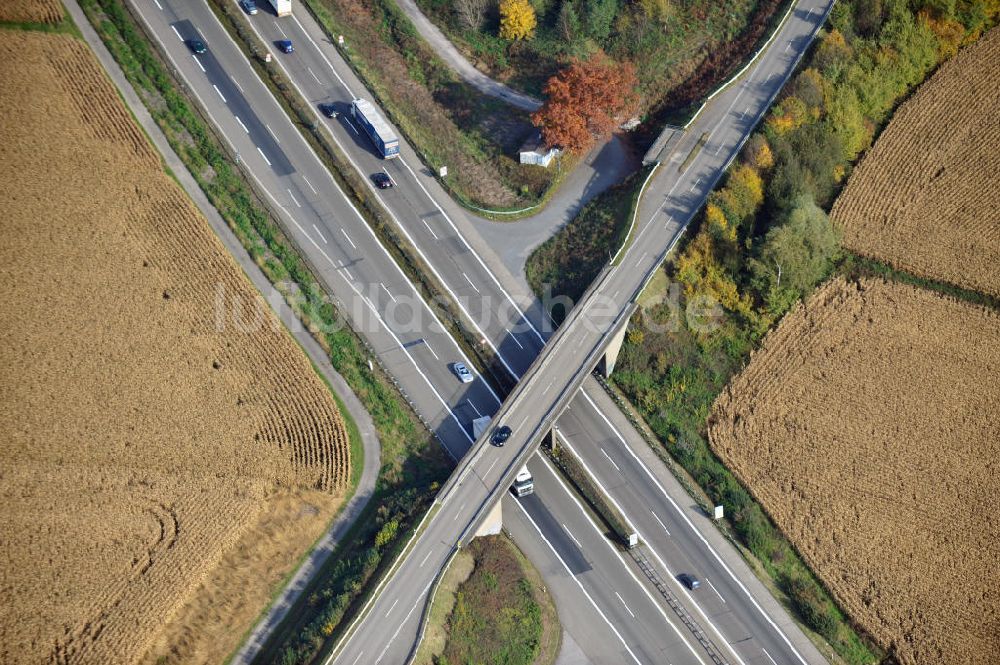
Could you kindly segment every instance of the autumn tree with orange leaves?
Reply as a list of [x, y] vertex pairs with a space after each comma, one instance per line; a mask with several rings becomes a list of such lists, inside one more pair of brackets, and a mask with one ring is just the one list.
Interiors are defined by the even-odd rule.
[[576, 60], [548, 80], [544, 92], [548, 98], [542, 108], [531, 116], [533, 123], [540, 128], [547, 144], [558, 146], [570, 152], [583, 153], [592, 146], [597, 139], [606, 137], [638, 108], [635, 69], [631, 63], [617, 64], [605, 58], [593, 58], [588, 61]]

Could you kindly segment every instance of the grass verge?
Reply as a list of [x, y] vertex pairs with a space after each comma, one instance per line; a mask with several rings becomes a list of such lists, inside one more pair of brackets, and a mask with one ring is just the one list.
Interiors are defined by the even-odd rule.
[[456, 556], [444, 577], [431, 609], [425, 640], [417, 654], [415, 665], [454, 663], [484, 663], [510, 665], [552, 665], [559, 653], [561, 630], [553, 602], [545, 589], [539, 574], [508, 537], [499, 535], [478, 538]]
[[13, 30], [32, 31], [68, 34], [83, 40], [82, 34], [69, 15], [64, 10], [62, 19], [56, 23], [24, 21], [0, 21], [0, 27]]
[[339, 147], [329, 130], [318, 120], [315, 112], [281, 70], [276, 60], [267, 63], [263, 55], [271, 51], [252, 29], [242, 9], [236, 4], [222, 0], [210, 0], [209, 5], [262, 80], [283, 108], [291, 121], [331, 173], [342, 191], [349, 197], [403, 273], [428, 305], [484, 376], [488, 378], [499, 393], [506, 394], [513, 388], [513, 380], [500, 361], [488, 348], [478, 343], [479, 336], [471, 331], [464, 317], [409, 241], [399, 233], [396, 224]]
[[81, 0], [80, 5], [172, 146], [244, 247], [327, 351], [331, 361], [371, 415], [382, 444], [383, 461], [374, 498], [285, 621], [265, 651], [288, 663], [309, 661], [338, 628], [346, 611], [361, 599], [371, 580], [388, 566], [427, 507], [452, 466], [377, 364], [369, 367], [368, 361], [377, 357], [353, 331], [337, 322], [337, 314], [310, 270], [227, 156], [194, 105], [178, 91], [178, 86], [121, 0]]
[[589, 506], [608, 527], [614, 540], [623, 547], [628, 545], [630, 536], [635, 535], [635, 531], [621, 513], [611, 502], [603, 490], [599, 487], [585, 467], [570, 448], [554, 440], [558, 436], [554, 433], [552, 445], [543, 447], [546, 453], [563, 475], [584, 499]]
[[[653, 166], [648, 166], [632, 174], [623, 182], [598, 195], [583, 208], [574, 219], [534, 250], [527, 260], [525, 268], [529, 285], [543, 302], [553, 302], [545, 293], [566, 296], [571, 304], [579, 299], [589, 285], [616, 251], [623, 245], [628, 235], [632, 216], [641, 187]], [[567, 306], [556, 309], [554, 305], [549, 313], [558, 324], [563, 321], [571, 307]]]
[[515, 153], [524, 139], [534, 131], [527, 114], [500, 100], [483, 95], [460, 79], [419, 35], [412, 23], [393, 0], [304, 0], [307, 7], [334, 44], [341, 34], [346, 39], [341, 54], [374, 96], [375, 100], [418, 152], [423, 161], [435, 174], [446, 165], [450, 174], [439, 180], [457, 202], [467, 206], [507, 212], [534, 205], [542, 201], [557, 175], [549, 168], [520, 164]]

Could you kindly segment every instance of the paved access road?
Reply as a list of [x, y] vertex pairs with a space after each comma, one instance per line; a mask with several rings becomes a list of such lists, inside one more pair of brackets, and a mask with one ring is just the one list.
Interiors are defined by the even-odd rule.
[[[505, 491], [514, 473], [572, 399], [606, 344], [607, 335], [617, 330], [646, 279], [658, 267], [772, 100], [813, 38], [832, 3], [828, 0], [801, 0], [763, 55], [739, 82], [717, 96], [692, 125], [669, 159], [659, 169], [641, 205], [634, 240], [614, 267], [601, 276], [587, 299], [580, 303], [503, 406], [498, 417], [515, 431], [506, 447], [498, 450], [482, 440], [464, 460], [441, 494], [440, 507], [430, 519], [424, 534], [414, 543], [409, 559], [417, 559], [469, 539], [495, 498]], [[427, 587], [420, 582], [433, 576], [410, 571], [391, 576], [342, 646], [334, 662], [351, 663], [363, 653], [383, 653], [394, 648], [403, 626], [388, 632], [383, 609], [394, 604], [416, 605]], [[787, 640], [778, 636], [758, 652], [732, 658], [745, 662], [778, 658], [782, 662], [808, 662]], [[740, 621], [767, 624], [767, 620], [752, 621], [753, 610], [748, 610]], [[741, 594], [721, 595], [719, 602], [733, 603]], [[713, 583], [722, 581], [712, 572]]]

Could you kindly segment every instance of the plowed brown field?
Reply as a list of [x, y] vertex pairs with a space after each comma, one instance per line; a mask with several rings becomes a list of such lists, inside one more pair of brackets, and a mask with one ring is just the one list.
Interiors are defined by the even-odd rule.
[[852, 617], [902, 662], [932, 665], [996, 662], [1000, 641], [1000, 525], [994, 502], [1000, 493], [1000, 325], [998, 313], [910, 286], [871, 280], [853, 285], [838, 279], [827, 283], [769, 334], [759, 352], [717, 400], [708, 426], [712, 448], [749, 488]]
[[85, 44], [65, 35], [0, 30], [0, 259], [4, 293], [0, 316], [0, 589], [0, 663], [131, 663], [167, 655], [167, 662], [221, 662], [253, 622], [282, 576], [323, 530], [342, 499], [350, 471], [348, 436], [336, 403], [297, 346], [266, 308], [258, 324], [238, 326], [218, 308], [255, 302], [256, 292], [188, 199], [169, 176]]
[[1000, 296], [1000, 213], [1000, 121], [1000, 28], [995, 28], [947, 63], [898, 110], [882, 135], [858, 167], [832, 209], [831, 218], [843, 231], [843, 243], [855, 252], [884, 260], [900, 269], [987, 293]]
[[59, 23], [63, 18], [63, 9], [59, 0], [4, 0], [0, 5], [0, 21], [20, 22]]

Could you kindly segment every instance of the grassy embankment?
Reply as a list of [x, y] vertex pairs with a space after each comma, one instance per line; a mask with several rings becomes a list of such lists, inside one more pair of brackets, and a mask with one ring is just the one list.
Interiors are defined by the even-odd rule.
[[684, 3], [639, 3], [622, 0], [581, 0], [577, 2], [538, 0], [531, 3], [536, 11], [538, 25], [532, 38], [514, 44], [499, 37], [499, 13], [495, 5], [487, 5], [477, 17], [457, 10], [451, 0], [416, 0], [420, 7], [468, 59], [496, 79], [540, 98], [546, 81], [572, 58], [587, 58], [602, 51], [616, 61], [635, 63], [644, 106], [641, 114], [651, 127], [642, 129], [640, 143], [650, 142], [665, 122], [677, 123], [689, 115], [709, 92], [734, 73], [766, 36], [788, 7], [788, 0], [767, 0], [763, 2], [696, 0]]
[[479, 343], [479, 335], [470, 331], [471, 325], [466, 319], [408, 240], [399, 233], [396, 224], [345, 156], [324, 123], [318, 123], [315, 111], [287, 78], [276, 61], [266, 62], [264, 55], [273, 50], [260, 40], [249, 23], [245, 12], [237, 5], [225, 0], [210, 0], [209, 5], [246, 55], [251, 64], [282, 106], [293, 123], [333, 175], [342, 190], [352, 199], [380, 240], [382, 245], [393, 258], [430, 308], [480, 371], [501, 395], [513, 389], [513, 379], [495, 354], [487, 347]]
[[456, 555], [441, 581], [430, 612], [424, 640], [416, 656], [415, 665], [474, 663], [513, 665], [552, 665], [558, 655], [561, 637], [561, 630], [553, 601], [545, 591], [541, 578], [524, 556], [505, 535], [476, 538], [469, 547]]
[[441, 166], [448, 166], [449, 175], [440, 180], [457, 201], [467, 206], [509, 211], [535, 205], [549, 194], [555, 181], [572, 169], [565, 162], [561, 170], [519, 164], [515, 151], [532, 130], [527, 114], [491, 97], [484, 96], [466, 84], [438, 58], [393, 0], [375, 0], [365, 3], [354, 0], [305, 0], [306, 5], [335, 44], [338, 35], [345, 36], [344, 57], [371, 91], [379, 105], [415, 148], [425, 163], [436, 173]]
[[[534, 250], [525, 265], [527, 280], [532, 289], [544, 302], [546, 293], [567, 296], [573, 303], [578, 299], [612, 256], [627, 240], [631, 218], [638, 201], [638, 195], [651, 166], [631, 174], [624, 182], [600, 194], [587, 204], [569, 224]], [[568, 311], [561, 307], [548, 312], [559, 325], [564, 319]]]
[[367, 362], [375, 356], [352, 330], [336, 323], [337, 314], [308, 268], [233, 164], [194, 107], [178, 90], [178, 86], [120, 0], [83, 0], [80, 4], [174, 148], [243, 245], [328, 352], [333, 366], [342, 374], [373, 418], [382, 446], [382, 463], [374, 499], [304, 594], [305, 600], [294, 608], [288, 621], [278, 630], [278, 639], [266, 647], [264, 661], [307, 662], [339, 628], [348, 610], [363, 601], [373, 579], [388, 566], [431, 501], [439, 482], [445, 478], [452, 465], [378, 366], [370, 370]]
[[[916, 280], [871, 261], [843, 255], [826, 213], [850, 170], [901, 101], [963, 42], [976, 37], [993, 20], [981, 5], [922, 14], [903, 3], [880, 9], [860, 0], [836, 4], [829, 27], [769, 113], [762, 131], [752, 137], [742, 155], [694, 223], [696, 229], [665, 267], [664, 279], [655, 280], [659, 293], [644, 295], [645, 306], [634, 317], [613, 380], [662, 443], [653, 448], [677, 461], [713, 502], [725, 505], [733, 534], [757, 559], [804, 623], [826, 639], [842, 660], [853, 663], [870, 663], [880, 655], [858, 634], [847, 617], [746, 490], [711, 452], [706, 439], [706, 423], [712, 403], [769, 329], [793, 305], [833, 271], [854, 274], [872, 272], [910, 281]], [[529, 261], [536, 274], [560, 274], [559, 264], [575, 267], [593, 261], [591, 279], [602, 267], [590, 257], [608, 254], [609, 246], [594, 245], [615, 236], [613, 231], [593, 226], [594, 211], [585, 211], [550, 242], [568, 248], [585, 247], [579, 256], [565, 256], [539, 250]], [[714, 300], [722, 315], [714, 329], [705, 330], [684, 318], [684, 307], [699, 297]], [[610, 197], [594, 203], [607, 206], [603, 217], [623, 226], [627, 220], [612, 212], [617, 203]], [[682, 294], [677, 303], [670, 303], [669, 283], [680, 283]], [[922, 284], [962, 296], [955, 288], [920, 280]], [[571, 285], [580, 292], [588, 283], [577, 275]]]

